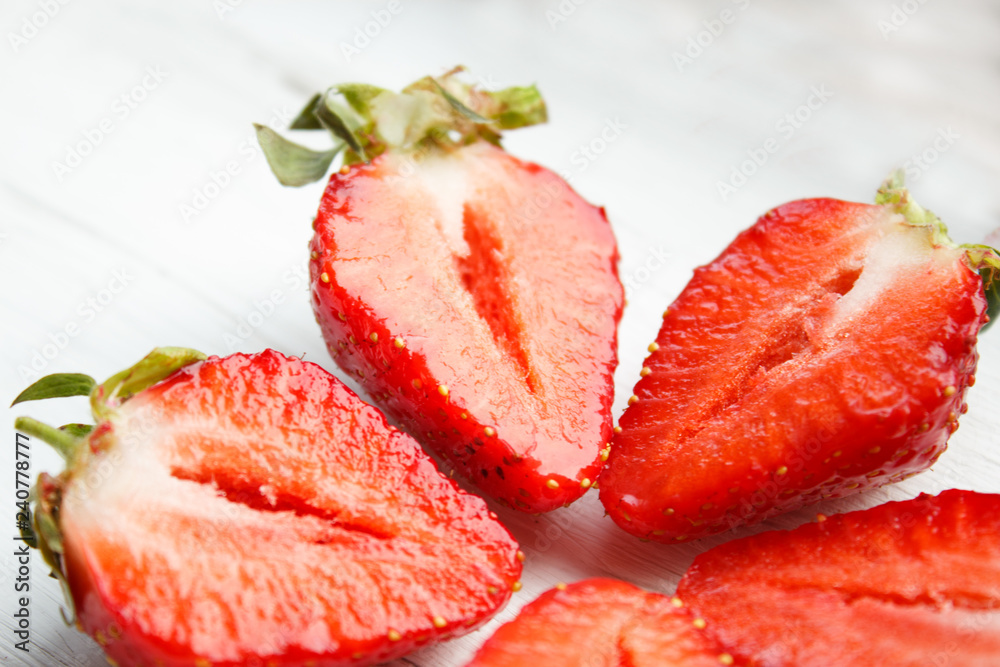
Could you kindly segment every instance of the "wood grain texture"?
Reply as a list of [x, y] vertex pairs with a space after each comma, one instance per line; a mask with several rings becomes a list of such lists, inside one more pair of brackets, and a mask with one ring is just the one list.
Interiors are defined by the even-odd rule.
[[[22, 44], [8, 37], [0, 67], [4, 93], [0, 139], [0, 324], [4, 342], [2, 392], [8, 402], [33, 378], [25, 369], [109, 375], [160, 344], [186, 346], [217, 354], [272, 347], [333, 369], [310, 311], [304, 273], [311, 220], [323, 186], [279, 188], [252, 140], [252, 121], [283, 128], [309, 94], [337, 81], [368, 81], [392, 88], [463, 62], [491, 88], [536, 81], [550, 105], [550, 125], [512, 133], [504, 144], [511, 152], [564, 173], [586, 199], [606, 207], [619, 240], [629, 301], [621, 326], [616, 415], [623, 409], [666, 305], [678, 294], [697, 265], [707, 262], [766, 209], [793, 199], [821, 195], [868, 202], [890, 168], [908, 163], [915, 197], [946, 220], [957, 242], [980, 242], [1000, 225], [1000, 125], [996, 63], [1000, 53], [1000, 16], [992, 4], [973, 0], [921, 4], [913, 16], [893, 16], [893, 3], [693, 2], [409, 2], [361, 49], [353, 40], [387, 3], [95, 1], [65, 4]], [[554, 583], [592, 576], [617, 576], [651, 590], [670, 593], [694, 555], [737, 534], [676, 546], [641, 543], [613, 526], [592, 492], [572, 507], [538, 517], [497, 510], [528, 553], [522, 592], [483, 630], [393, 663], [429, 667], [461, 666], [497, 625]], [[818, 512], [833, 513], [955, 487], [1000, 493], [1000, 331], [988, 331], [980, 345], [981, 363], [962, 426], [934, 470], [890, 488], [787, 515], [750, 530], [798, 525]], [[12, 650], [14, 550], [4, 548], [0, 584], [0, 663], [6, 665], [94, 667], [105, 664], [98, 646], [60, 620], [58, 588], [37, 557], [32, 564], [32, 653]], [[744, 183], [723, 200], [717, 187], [770, 138], [778, 146]], [[37, 0], [15, 0], [0, 9], [5, 30], [19, 36], [41, 10]], [[86, 419], [84, 401], [8, 411], [53, 420]], [[13, 537], [13, 430], [9, 427], [0, 478], [0, 500], [8, 504]], [[33, 473], [58, 469], [58, 457], [36, 442], [32, 450]], [[88, 152], [68, 172], [59, 168], [71, 151]], [[265, 300], [275, 302], [272, 314], [246, 322]], [[609, 122], [622, 129], [611, 142], [598, 140]], [[829, 98], [802, 112], [818, 88]]]

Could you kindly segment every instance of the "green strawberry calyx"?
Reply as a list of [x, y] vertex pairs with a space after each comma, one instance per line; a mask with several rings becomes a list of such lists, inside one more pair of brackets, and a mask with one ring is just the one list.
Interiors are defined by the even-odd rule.
[[[30, 527], [22, 527], [22, 537], [28, 545], [39, 550], [61, 584], [69, 613], [62, 613], [67, 625], [75, 621], [75, 607], [63, 569], [63, 543], [59, 512], [63, 490], [77, 469], [86, 465], [94, 425], [71, 423], [57, 428], [29, 417], [18, 417], [15, 421], [15, 429], [52, 446], [66, 461], [66, 470], [56, 477], [42, 472], [28, 496], [32, 507]], [[11, 405], [32, 401], [73, 396], [88, 396], [96, 424], [107, 421], [119, 406], [133, 396], [167, 378], [182, 368], [207, 358], [200, 352], [186, 348], [164, 347], [155, 349], [133, 366], [116, 374], [100, 384], [88, 375], [73, 373], [52, 374], [41, 378], [18, 395]]]
[[317, 151], [290, 141], [266, 126], [255, 124], [258, 139], [270, 167], [282, 185], [300, 186], [322, 179], [339, 153], [345, 166], [368, 161], [387, 151], [406, 151], [451, 150], [481, 140], [500, 146], [501, 132], [546, 122], [548, 110], [536, 86], [510, 87], [496, 91], [483, 90], [461, 76], [465, 69], [459, 66], [438, 77], [427, 76], [409, 85], [398, 93], [367, 84], [350, 83], [337, 85], [314, 95], [289, 128], [295, 130], [327, 130], [333, 137], [335, 146], [325, 151]]
[[914, 226], [932, 227], [934, 244], [960, 248], [965, 251], [965, 259], [970, 268], [978, 273], [982, 281], [987, 303], [988, 320], [982, 329], [988, 328], [1000, 313], [1000, 252], [990, 246], [981, 244], [955, 244], [948, 235], [947, 227], [935, 214], [916, 203], [904, 185], [904, 171], [897, 168], [884, 182], [879, 189], [875, 200], [877, 204], [888, 206], [905, 217], [907, 222]]

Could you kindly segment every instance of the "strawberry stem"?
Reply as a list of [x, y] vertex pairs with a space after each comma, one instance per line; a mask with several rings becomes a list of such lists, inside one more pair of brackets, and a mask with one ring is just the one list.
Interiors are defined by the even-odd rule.
[[932, 212], [919, 205], [912, 197], [904, 182], [905, 172], [901, 169], [894, 170], [879, 189], [875, 199], [876, 204], [888, 206], [903, 216], [910, 225], [918, 227], [928, 227], [932, 230], [935, 244], [953, 247], [957, 245], [949, 238], [946, 225]]
[[63, 458], [66, 462], [70, 462], [74, 457], [82, 439], [69, 432], [48, 425], [29, 417], [18, 417], [15, 421], [15, 429], [28, 435], [39, 439], [53, 447]]
[[[948, 235], [946, 226], [936, 215], [920, 206], [914, 201], [904, 183], [904, 173], [902, 169], [896, 169], [886, 180], [879, 189], [875, 200], [877, 204], [893, 207], [899, 213], [912, 225], [932, 227], [934, 235], [934, 242], [941, 245], [957, 247]], [[987, 321], [980, 330], [985, 331], [1000, 315], [1000, 252], [990, 246], [975, 244], [963, 244], [958, 247], [966, 251], [966, 260], [971, 269], [978, 273], [983, 283], [984, 293], [987, 300]]]
[[980, 331], [986, 331], [1000, 315], [1000, 253], [995, 249], [987, 245], [963, 244], [970, 266], [978, 272], [983, 282], [984, 293], [987, 300], [987, 311], [988, 319]]

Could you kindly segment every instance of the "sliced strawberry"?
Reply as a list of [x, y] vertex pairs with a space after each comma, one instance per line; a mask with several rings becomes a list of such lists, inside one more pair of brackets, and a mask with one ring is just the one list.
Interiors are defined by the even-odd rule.
[[601, 498], [616, 523], [635, 535], [665, 542], [700, 537], [829, 498], [901, 480], [928, 468], [941, 454], [965, 407], [965, 389], [974, 382], [976, 336], [987, 315], [982, 281], [975, 269], [990, 270], [997, 259], [992, 249], [955, 247], [936, 218], [911, 202], [899, 181], [885, 185], [875, 206], [824, 199], [796, 201], [768, 212], [709, 265], [701, 268], [667, 312], [628, 409], [623, 413], [601, 481]]
[[[365, 122], [346, 138], [378, 156], [365, 165], [357, 152], [348, 152], [347, 165], [331, 177], [315, 220], [311, 267], [314, 309], [329, 349], [339, 365], [358, 379], [375, 401], [417, 438], [445, 458], [486, 493], [511, 506], [531, 512], [548, 511], [575, 500], [585, 492], [600, 470], [599, 451], [610, 438], [617, 323], [620, 319], [624, 292], [617, 276], [617, 245], [603, 211], [587, 203], [553, 172], [512, 157], [493, 144], [492, 127], [503, 127], [505, 111], [494, 108], [510, 92], [486, 93], [462, 86], [448, 75], [430, 85], [424, 79], [400, 94], [372, 89], [348, 86], [340, 89], [351, 105], [338, 109], [345, 119], [360, 115]], [[426, 109], [407, 120], [440, 114], [437, 124], [420, 130], [410, 144], [394, 142], [386, 125], [400, 109]], [[326, 96], [310, 109], [321, 122], [334, 102]], [[540, 105], [534, 89], [516, 89]], [[262, 144], [275, 140], [265, 133]]]
[[947, 491], [936, 497], [927, 496], [829, 518], [788, 532], [772, 531], [725, 544], [699, 556], [679, 585], [678, 597], [707, 623], [709, 630], [734, 656], [761, 667], [816, 665], [981, 666], [996, 665], [1000, 648], [1000, 496], [963, 491]]
[[[615, 342], [623, 295], [615, 273], [615, 242], [602, 211], [587, 204], [551, 172], [520, 161], [489, 144], [479, 143], [442, 156], [427, 156], [408, 179], [400, 175], [409, 162], [391, 153], [331, 178], [317, 219], [311, 267], [314, 307], [329, 348], [338, 364], [359, 379], [380, 405], [489, 494], [517, 508], [536, 512], [554, 509], [579, 497], [599, 472], [599, 449], [611, 436], [612, 375], [616, 364]], [[525, 213], [542, 200], [551, 202], [544, 215], [532, 220]]]
[[[44, 482], [38, 523], [45, 548], [65, 577], [81, 625], [118, 664], [210, 665], [365, 665], [403, 655], [419, 645], [468, 632], [504, 606], [520, 573], [516, 543], [479, 499], [457, 489], [409, 437], [386, 425], [383, 416], [318, 366], [269, 351], [192, 363], [190, 356], [166, 369], [182, 368], [154, 386], [123, 392], [120, 375], [92, 391], [98, 426], [74, 445], [66, 474]], [[20, 419], [19, 428], [47, 435], [38, 424]], [[162, 356], [135, 368], [163, 367]]]
[[550, 590], [523, 608], [515, 620], [502, 626], [486, 642], [467, 667], [522, 667], [526, 665], [608, 667], [716, 667], [735, 664], [731, 656], [720, 649], [700, 631], [701, 623], [665, 596], [647, 592], [619, 580], [594, 578]]

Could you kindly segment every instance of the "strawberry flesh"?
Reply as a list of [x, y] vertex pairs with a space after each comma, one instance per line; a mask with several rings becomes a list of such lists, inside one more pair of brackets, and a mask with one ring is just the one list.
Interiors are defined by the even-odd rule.
[[680, 297], [670, 306], [635, 391], [636, 398], [622, 416], [601, 481], [601, 499], [617, 524], [637, 536], [667, 542], [701, 537], [829, 498], [898, 481], [928, 468], [943, 451], [965, 408], [964, 396], [976, 366], [976, 336], [986, 316], [981, 278], [967, 264], [964, 250], [935, 240], [932, 228], [913, 226], [889, 207], [818, 199], [793, 202], [771, 211], [741, 235], [712, 263], [699, 269]]
[[524, 608], [515, 620], [502, 626], [486, 642], [467, 667], [521, 667], [532, 664], [543, 664], [549, 667], [586, 665], [592, 667], [717, 667], [721, 664], [733, 664], [714, 642], [699, 631], [687, 611], [678, 607], [666, 596], [646, 592], [628, 583], [611, 579], [594, 578], [549, 590]]
[[611, 437], [612, 374], [616, 365], [616, 330], [624, 296], [616, 273], [617, 247], [603, 211], [586, 203], [554, 174], [482, 142], [462, 148], [416, 158], [392, 152], [332, 175], [316, 219], [311, 264], [314, 309], [330, 351], [337, 363], [363, 385], [375, 401], [419, 440], [445, 458], [483, 491], [512, 507], [531, 512], [549, 511], [582, 496], [600, 470], [599, 450]]
[[347, 665], [371, 664], [404, 654], [425, 643], [468, 632], [503, 606], [520, 574], [516, 543], [480, 499], [458, 490], [408, 436], [386, 425], [383, 417], [320, 367], [268, 351], [255, 355], [235, 355], [191, 365], [127, 401], [95, 429], [64, 490], [60, 512], [67, 577], [84, 631], [95, 637], [117, 664], [208, 665]]
[[837, 516], [787, 532], [773, 531], [724, 544], [698, 557], [679, 585], [678, 596], [705, 622], [713, 635], [737, 657], [762, 667], [817, 665], [982, 666], [995, 664], [1000, 648], [1000, 496], [955, 490]]

